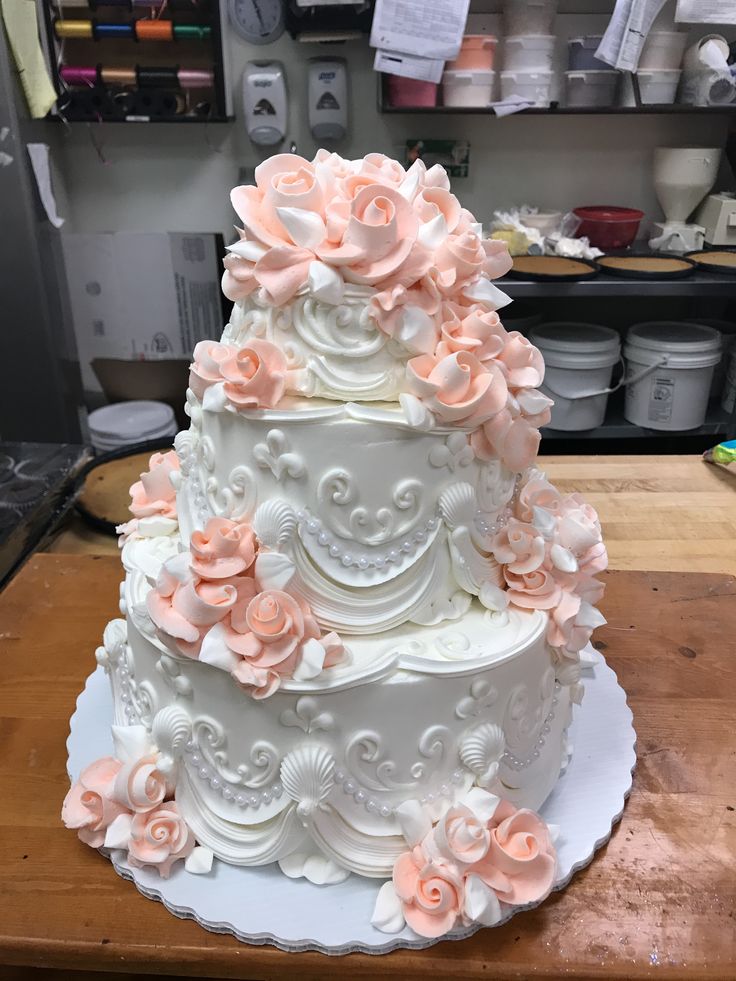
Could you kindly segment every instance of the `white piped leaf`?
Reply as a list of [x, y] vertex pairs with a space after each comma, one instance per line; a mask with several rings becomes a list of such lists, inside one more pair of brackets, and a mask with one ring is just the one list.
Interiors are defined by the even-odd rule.
[[556, 528], [556, 519], [552, 513], [546, 509], [535, 506], [533, 508], [533, 525], [547, 541], [553, 538]]
[[293, 673], [293, 679], [300, 682], [314, 679], [322, 672], [326, 655], [325, 647], [317, 640], [312, 637], [302, 645], [300, 662]]
[[212, 412], [222, 412], [229, 403], [225, 394], [223, 382], [218, 382], [208, 387], [205, 391], [202, 400], [202, 406], [204, 410]]
[[479, 593], [479, 599], [483, 606], [487, 609], [494, 612], [502, 612], [506, 610], [509, 602], [507, 592], [490, 581], [486, 580], [481, 585]]
[[399, 805], [393, 811], [406, 841], [412, 847], [422, 841], [431, 830], [432, 824], [429, 816], [420, 802], [415, 799], [410, 799]]
[[323, 219], [314, 212], [302, 209], [287, 207], [277, 207], [276, 211], [279, 219], [296, 245], [303, 248], [314, 250], [323, 242], [326, 236], [326, 229]]
[[401, 393], [399, 399], [404, 415], [410, 426], [422, 430], [429, 430], [433, 428], [435, 420], [433, 415], [416, 396], [406, 393]]
[[433, 319], [417, 306], [405, 306], [402, 317], [402, 326], [395, 337], [412, 353], [433, 353], [437, 343], [437, 333]]
[[115, 725], [111, 726], [115, 758], [125, 764], [134, 762], [155, 752], [155, 747], [145, 726], [141, 725], [121, 726]]
[[469, 299], [483, 304], [490, 307], [493, 310], [497, 310], [507, 305], [512, 302], [512, 298], [496, 287], [486, 277], [481, 277], [477, 282], [467, 287], [464, 291], [464, 296]]
[[499, 922], [502, 914], [497, 894], [476, 875], [471, 874], [465, 879], [464, 902], [464, 914], [471, 923], [476, 923], [485, 926], [492, 926]]
[[550, 551], [550, 558], [555, 568], [564, 573], [575, 573], [579, 568], [578, 563], [575, 557], [569, 550], [558, 544], [552, 544]]
[[389, 880], [382, 885], [378, 893], [373, 913], [371, 917], [371, 924], [377, 929], [385, 933], [394, 934], [399, 932], [406, 926], [401, 903], [394, 889], [393, 882]]
[[344, 293], [344, 280], [338, 271], [320, 260], [315, 260], [310, 263], [307, 284], [310, 294], [321, 301], [334, 306], [339, 305], [342, 301]]
[[130, 841], [130, 834], [132, 815], [125, 813], [117, 816], [108, 827], [105, 834], [104, 847], [112, 849], [127, 849]]
[[234, 243], [226, 248], [228, 252], [239, 257], [255, 263], [266, 253], [267, 249], [263, 246], [257, 243], [243, 239]]
[[421, 245], [433, 251], [437, 249], [447, 237], [448, 233], [447, 223], [443, 214], [439, 213], [433, 218], [421, 226], [417, 235], [417, 239]]
[[186, 871], [192, 874], [206, 874], [210, 872], [213, 864], [214, 854], [210, 848], [205, 846], [196, 846], [185, 861], [185, 867]]
[[255, 573], [257, 582], [261, 591], [268, 589], [284, 590], [293, 577], [295, 572], [295, 566], [293, 561], [289, 556], [275, 552], [263, 552], [258, 555], [255, 566]]
[[478, 787], [472, 787], [463, 797], [460, 802], [470, 809], [481, 822], [487, 822], [491, 819], [497, 808], [500, 802], [500, 798]]
[[227, 647], [225, 639], [225, 629], [223, 623], [217, 623], [207, 631], [203, 640], [198, 660], [229, 673], [233, 671], [242, 659]]

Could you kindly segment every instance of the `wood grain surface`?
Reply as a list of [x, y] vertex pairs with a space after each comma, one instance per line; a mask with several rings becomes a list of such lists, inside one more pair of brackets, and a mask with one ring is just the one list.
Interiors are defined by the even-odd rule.
[[[720, 572], [736, 574], [736, 468], [726, 469], [704, 463], [699, 456], [598, 456], [580, 457], [541, 457], [540, 465], [563, 491], [581, 491], [600, 513], [612, 569]], [[128, 488], [142, 469], [140, 457], [108, 464], [103, 478], [88, 493], [94, 493], [95, 506], [105, 512], [125, 516], [129, 501]], [[93, 531], [78, 518], [67, 523], [51, 547], [53, 552], [118, 554], [116, 539]]]
[[554, 895], [539, 909], [518, 915], [508, 924], [459, 943], [445, 942], [420, 953], [403, 951], [377, 958], [359, 954], [332, 958], [314, 953], [286, 954], [268, 946], [252, 947], [178, 919], [116, 876], [109, 863], [61, 826], [58, 811], [67, 788], [65, 742], [76, 697], [91, 669], [105, 622], [116, 613], [120, 567], [118, 558], [40, 554], [32, 559], [0, 597], [0, 833], [4, 855], [0, 867], [0, 965], [54, 968], [73, 977], [85, 971], [264, 979], [388, 978], [493, 979], [565, 978], [586, 979], [736, 979], [736, 655], [736, 579], [722, 575], [609, 572], [603, 609], [610, 623], [596, 637], [628, 694], [638, 735], [639, 761], [631, 797], [611, 840], [563, 892]]

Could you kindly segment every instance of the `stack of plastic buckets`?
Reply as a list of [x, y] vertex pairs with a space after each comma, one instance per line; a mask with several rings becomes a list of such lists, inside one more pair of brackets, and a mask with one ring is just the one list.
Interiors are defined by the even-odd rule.
[[615, 105], [620, 73], [595, 57], [595, 53], [603, 37], [596, 35], [588, 35], [581, 37], [571, 38], [568, 43], [568, 69], [566, 73], [566, 106], [571, 107], [606, 107]]
[[505, 33], [503, 70], [500, 75], [501, 83], [501, 99], [506, 102], [515, 96], [540, 107], [549, 106], [555, 77], [554, 66], [555, 43], [554, 24], [557, 11], [557, 0], [505, 0], [504, 11]]
[[443, 102], [445, 106], [462, 107], [485, 107], [493, 100], [495, 78], [494, 61], [497, 38], [491, 35], [465, 35], [458, 55], [454, 61], [447, 63], [442, 79]]

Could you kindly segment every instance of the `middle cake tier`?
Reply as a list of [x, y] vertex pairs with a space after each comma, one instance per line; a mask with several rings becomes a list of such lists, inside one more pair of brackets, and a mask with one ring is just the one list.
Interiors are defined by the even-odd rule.
[[293, 568], [292, 588], [307, 601], [322, 626], [351, 634], [380, 632], [409, 621], [428, 626], [463, 615], [475, 594], [485, 598], [501, 585], [500, 569], [490, 554], [492, 537], [505, 522], [516, 479], [498, 460], [478, 460], [463, 430], [435, 429], [424, 433], [409, 425], [398, 406], [292, 400], [277, 409], [236, 411], [205, 409], [190, 390], [187, 403], [192, 425], [175, 442], [182, 467], [177, 506], [183, 543], [214, 516], [250, 521], [262, 546], [282, 556]]

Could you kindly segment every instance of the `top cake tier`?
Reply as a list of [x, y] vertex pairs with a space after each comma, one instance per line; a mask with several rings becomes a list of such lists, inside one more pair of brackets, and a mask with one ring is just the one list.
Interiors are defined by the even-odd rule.
[[474, 449], [482, 459], [499, 458], [512, 470], [520, 471], [533, 460], [539, 440], [538, 427], [549, 420], [549, 400], [538, 391], [545, 372], [541, 355], [521, 334], [504, 330], [496, 310], [511, 301], [490, 280], [507, 272], [511, 263], [505, 243], [482, 238], [481, 226], [450, 191], [447, 174], [438, 164], [429, 169], [419, 159], [408, 169], [378, 153], [352, 162], [320, 149], [312, 162], [291, 154], [276, 155], [255, 169], [256, 185], [234, 188], [231, 200], [243, 226], [224, 261], [223, 291], [236, 305], [220, 342], [206, 341], [197, 345], [189, 386], [206, 411], [275, 408], [284, 396], [318, 397], [349, 402], [400, 402], [408, 423], [421, 430], [454, 425], [474, 434]]

